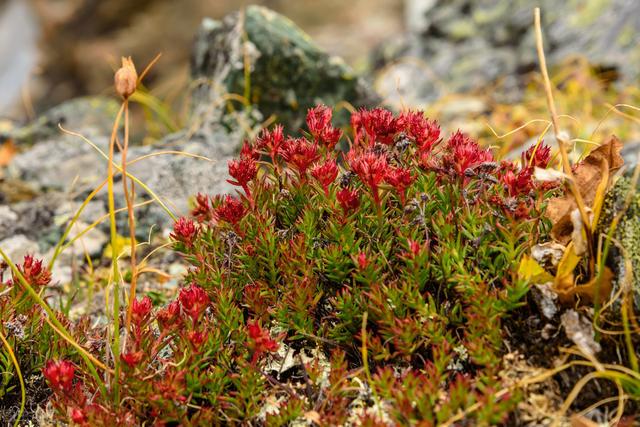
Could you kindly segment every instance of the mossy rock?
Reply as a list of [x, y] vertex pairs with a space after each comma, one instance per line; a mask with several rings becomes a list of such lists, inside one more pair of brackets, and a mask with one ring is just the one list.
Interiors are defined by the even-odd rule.
[[618, 290], [627, 271], [626, 261], [631, 262], [632, 272], [632, 283], [634, 307], [636, 312], [640, 312], [640, 198], [639, 185], [633, 190], [631, 173], [627, 173], [625, 176], [621, 177], [609, 191], [606, 197], [601, 218], [597, 228], [597, 235], [606, 235], [609, 231], [613, 218], [625, 209], [627, 199], [631, 193], [630, 203], [613, 233], [613, 241], [610, 246], [608, 262], [615, 274], [614, 293]]
[[[366, 82], [339, 58], [331, 56], [321, 49], [297, 25], [287, 18], [266, 8], [258, 6], [250, 6], [242, 11], [229, 15], [220, 22], [208, 19], [203, 22], [192, 54], [192, 76], [196, 85], [194, 96], [195, 104], [208, 105], [226, 94], [246, 96], [251, 107], [258, 109], [265, 118], [272, 115], [293, 132], [302, 126], [307, 109], [321, 103], [334, 106], [345, 100], [356, 107], [370, 106], [379, 102], [379, 98]], [[346, 123], [346, 112], [337, 115], [338, 122]], [[239, 102], [233, 102], [235, 109], [242, 106]], [[247, 64], [250, 72], [244, 72]]]

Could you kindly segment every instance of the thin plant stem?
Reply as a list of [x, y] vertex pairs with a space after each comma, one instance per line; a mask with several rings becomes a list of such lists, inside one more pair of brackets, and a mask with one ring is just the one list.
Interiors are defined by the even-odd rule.
[[547, 68], [543, 45], [542, 33], [539, 8], [535, 8], [534, 17], [537, 52], [540, 64], [540, 68], [543, 78], [548, 108], [550, 113], [555, 137], [558, 143], [560, 153], [564, 172], [568, 177], [568, 185], [570, 190], [574, 197], [580, 213], [586, 236], [590, 272], [593, 276], [595, 265], [593, 255], [593, 248], [591, 227], [589, 218], [584, 200], [576, 184], [572, 171], [565, 145], [567, 141], [561, 134], [558, 121], [558, 115], [556, 109], [550, 80]]
[[21, 402], [19, 412], [17, 417], [14, 423], [14, 427], [18, 426], [24, 412], [25, 405], [26, 401], [26, 390], [24, 381], [22, 373], [18, 362], [14, 352], [10, 344], [3, 334], [0, 327], [0, 339], [5, 347], [14, 366], [17, 374], [20, 385], [21, 397]]

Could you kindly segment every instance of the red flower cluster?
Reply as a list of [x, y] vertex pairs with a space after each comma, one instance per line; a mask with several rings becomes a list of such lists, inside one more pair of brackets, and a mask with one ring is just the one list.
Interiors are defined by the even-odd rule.
[[220, 206], [215, 209], [215, 216], [219, 219], [227, 222], [235, 226], [237, 225], [240, 220], [244, 217], [247, 212], [247, 210], [244, 205], [241, 201], [235, 198], [230, 195], [227, 195]]
[[121, 360], [127, 364], [128, 366], [132, 368], [139, 364], [142, 359], [143, 359], [144, 353], [141, 349], [140, 351], [131, 351], [124, 353], [121, 354]]
[[256, 139], [256, 146], [258, 149], [266, 151], [276, 165], [277, 167], [276, 158], [280, 153], [284, 142], [283, 127], [282, 125], [277, 125], [270, 131], [267, 129], [262, 130], [260, 134]]
[[288, 138], [285, 142], [281, 153], [283, 158], [297, 170], [302, 180], [305, 180], [307, 169], [320, 157], [318, 153], [318, 148], [316, 144], [309, 141], [305, 138]]
[[209, 221], [213, 219], [213, 214], [212, 209], [210, 203], [210, 199], [208, 196], [198, 193], [196, 196], [195, 204], [196, 206], [192, 209], [191, 214], [198, 222], [204, 222]]
[[[51, 273], [43, 264], [42, 260], [37, 260], [31, 255], [25, 255], [22, 264], [17, 266], [17, 268], [22, 274], [28, 283], [33, 287], [37, 287], [37, 288], [45, 286], [49, 284], [51, 280]], [[18, 284], [20, 283], [17, 277], [14, 274], [13, 279], [13, 283]]]
[[342, 208], [346, 215], [347, 214], [356, 210], [360, 204], [360, 198], [358, 192], [355, 190], [351, 190], [348, 188], [343, 188], [335, 195]]
[[347, 160], [352, 171], [357, 174], [363, 183], [371, 190], [376, 206], [380, 207], [380, 201], [378, 191], [379, 184], [386, 178], [389, 167], [388, 161], [385, 154], [379, 154], [369, 151], [362, 153], [357, 153], [354, 149], [347, 154]]
[[475, 141], [458, 131], [450, 137], [447, 143], [447, 155], [444, 156], [443, 161], [444, 168], [451, 168], [458, 176], [462, 177], [464, 182], [468, 181], [465, 176], [467, 170], [472, 167], [488, 162], [494, 162], [493, 155], [489, 149], [481, 149]]
[[533, 169], [537, 167], [544, 169], [547, 168], [551, 158], [551, 148], [543, 143], [539, 145], [535, 145], [531, 147], [522, 154], [522, 158], [521, 163], [522, 168], [529, 168]]
[[171, 329], [176, 326], [177, 326], [179, 318], [180, 312], [180, 304], [178, 300], [174, 300], [166, 307], [158, 311], [156, 318], [162, 329]]
[[152, 302], [150, 296], [146, 296], [141, 299], [135, 299], [132, 304], [132, 320], [136, 325], [140, 326], [149, 316], [151, 312], [152, 308]]
[[366, 142], [368, 146], [372, 146], [377, 142], [387, 145], [392, 145], [395, 141], [395, 136], [397, 132], [397, 122], [392, 112], [382, 108], [376, 108], [372, 110], [361, 109], [357, 112], [352, 114], [351, 119], [351, 124], [355, 132], [355, 142], [361, 144]]
[[174, 231], [170, 235], [171, 238], [177, 241], [183, 243], [187, 247], [191, 247], [198, 232], [195, 224], [193, 220], [187, 218], [181, 217], [174, 225]]
[[318, 164], [312, 168], [311, 173], [314, 178], [316, 178], [321, 185], [327, 197], [329, 196], [329, 185], [334, 182], [337, 177], [338, 173], [338, 168], [335, 160], [331, 159], [322, 164]]
[[410, 111], [401, 113], [397, 120], [397, 129], [404, 133], [406, 137], [410, 138], [418, 147], [421, 152], [430, 152], [434, 145], [439, 142], [440, 136], [440, 128], [437, 122], [426, 119], [422, 111]]
[[319, 105], [308, 110], [306, 120], [308, 128], [316, 143], [323, 143], [329, 150], [333, 150], [342, 135], [342, 130], [335, 128], [331, 125], [332, 113], [331, 109], [323, 105]]
[[390, 168], [387, 172], [385, 177], [385, 181], [392, 186], [393, 186], [398, 193], [399, 194], [401, 202], [404, 206], [406, 189], [415, 181], [415, 177], [412, 175], [410, 170], [405, 168], [395, 167], [397, 168]]
[[249, 344], [253, 351], [253, 354], [251, 363], [254, 365], [261, 355], [266, 352], [274, 352], [278, 350], [278, 343], [270, 337], [269, 332], [261, 327], [257, 321], [247, 323], [247, 329], [250, 340], [251, 340]]
[[54, 390], [67, 391], [71, 391], [75, 370], [74, 366], [70, 362], [63, 360], [58, 361], [48, 360], [43, 370], [43, 374], [49, 383], [50, 387]]
[[258, 154], [252, 147], [245, 143], [243, 146], [239, 159], [230, 160], [228, 163], [229, 175], [235, 180], [227, 180], [230, 184], [241, 187], [245, 193], [247, 197], [251, 202], [253, 207], [253, 201], [248, 184], [256, 177], [258, 169], [256, 161]]
[[210, 303], [209, 298], [204, 289], [196, 285], [192, 284], [187, 288], [181, 289], [178, 297], [183, 309], [192, 319], [195, 324], [202, 313]]

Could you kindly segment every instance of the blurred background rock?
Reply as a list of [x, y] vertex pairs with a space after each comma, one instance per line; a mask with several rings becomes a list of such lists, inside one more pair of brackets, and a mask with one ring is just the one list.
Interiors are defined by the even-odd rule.
[[217, 19], [250, 3], [264, 5], [289, 17], [311, 36], [318, 45], [332, 54], [343, 56], [350, 64], [362, 69], [371, 50], [390, 35], [399, 33], [403, 30], [402, 0], [355, 0], [346, 2], [342, 0], [308, 1], [266, 0], [262, 1], [202, 0], [0, 0], [0, 115], [16, 118], [29, 117], [61, 102], [79, 96], [111, 93], [113, 74], [121, 55], [131, 55], [139, 66], [148, 63], [158, 52], [163, 54], [161, 63], [153, 69], [146, 82], [158, 97], [167, 100], [178, 97], [188, 83], [189, 57], [196, 32], [204, 16]]

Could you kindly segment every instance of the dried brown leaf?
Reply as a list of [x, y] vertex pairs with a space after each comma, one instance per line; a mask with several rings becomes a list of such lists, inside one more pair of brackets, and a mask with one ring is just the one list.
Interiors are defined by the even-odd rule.
[[[620, 153], [623, 144], [613, 135], [608, 141], [593, 151], [581, 162], [575, 167], [573, 173], [576, 185], [588, 207], [593, 207], [602, 182], [606, 178], [608, 182], [610, 178], [624, 163]], [[567, 192], [564, 196], [551, 199], [547, 205], [546, 216], [553, 222], [552, 236], [559, 242], [566, 245], [571, 239], [571, 234], [573, 230], [570, 214], [577, 206], [575, 198], [571, 192]]]

